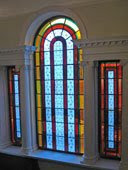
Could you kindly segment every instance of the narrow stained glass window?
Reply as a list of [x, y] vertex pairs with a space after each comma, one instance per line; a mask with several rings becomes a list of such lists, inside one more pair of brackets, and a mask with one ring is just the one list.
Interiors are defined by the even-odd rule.
[[8, 76], [9, 92], [9, 105], [10, 117], [11, 133], [11, 139], [13, 144], [16, 145], [21, 145], [21, 124], [20, 120], [21, 122], [20, 107], [20, 100], [19, 85], [19, 81], [20, 77], [19, 76], [19, 72], [17, 72], [15, 71], [15, 67], [8, 67]]
[[72, 40], [82, 38], [78, 27], [74, 21], [69, 18], [63, 17], [57, 17], [53, 18], [46, 23], [42, 25], [36, 34], [34, 44], [37, 48], [37, 49], [34, 55], [35, 63], [36, 101], [37, 125], [37, 130], [38, 142], [39, 148], [43, 149], [47, 149], [59, 151], [68, 152], [80, 154], [84, 151], [84, 113], [84, 87], [83, 74], [83, 69], [79, 65], [79, 61], [83, 61], [82, 51], [83, 50], [79, 49], [74, 45]]
[[100, 132], [100, 152], [101, 156], [106, 157], [120, 158], [121, 152], [121, 125], [122, 105], [122, 67], [119, 63], [119, 62], [114, 61], [116, 62], [100, 62], [99, 67], [99, 109], [100, 117], [99, 115], [100, 124], [99, 128]]

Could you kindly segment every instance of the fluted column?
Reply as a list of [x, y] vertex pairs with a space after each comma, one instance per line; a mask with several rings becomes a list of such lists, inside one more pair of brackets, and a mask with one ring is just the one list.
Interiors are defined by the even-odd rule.
[[123, 68], [123, 98], [122, 113], [122, 148], [121, 157], [120, 170], [128, 170], [128, 60], [126, 61], [121, 61]]
[[5, 148], [6, 147], [11, 144], [10, 137], [10, 133], [9, 118], [8, 100], [8, 95], [7, 80], [7, 71], [6, 67], [2, 66], [0, 66], [0, 150]]
[[85, 126], [84, 145], [85, 150], [84, 151], [83, 160], [80, 162], [87, 164], [94, 164], [98, 158], [97, 143], [97, 122], [96, 124], [97, 119], [96, 98], [96, 93], [95, 88], [96, 90], [96, 82], [97, 84], [95, 77], [95, 63], [92, 61], [86, 61], [84, 67], [84, 76], [85, 88], [84, 86], [85, 92], [85, 112], [84, 116], [85, 122]]

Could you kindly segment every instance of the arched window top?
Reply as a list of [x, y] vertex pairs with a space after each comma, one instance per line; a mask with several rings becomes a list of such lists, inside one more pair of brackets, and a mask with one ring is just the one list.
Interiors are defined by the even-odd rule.
[[50, 44], [52, 40], [58, 37], [63, 37], [61, 38], [65, 39], [67, 45], [67, 49], [73, 49], [73, 44], [72, 40], [77, 39], [81, 39], [81, 34], [79, 29], [77, 25], [72, 19], [65, 17], [55, 17], [57, 18], [52, 18], [52, 19], [46, 22], [38, 29], [37, 36], [36, 36], [34, 45], [36, 46], [37, 51], [50, 51]]

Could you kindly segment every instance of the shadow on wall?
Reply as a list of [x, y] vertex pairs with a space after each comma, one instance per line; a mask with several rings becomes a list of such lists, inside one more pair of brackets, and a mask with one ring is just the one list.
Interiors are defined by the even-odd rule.
[[4, 154], [0, 154], [0, 170], [40, 170], [38, 165], [38, 161], [34, 159], [20, 157], [12, 156]]

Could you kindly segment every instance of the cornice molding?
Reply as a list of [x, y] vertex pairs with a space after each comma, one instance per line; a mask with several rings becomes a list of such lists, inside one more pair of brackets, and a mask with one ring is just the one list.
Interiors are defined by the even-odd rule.
[[103, 47], [107, 47], [122, 46], [128, 46], [128, 37], [126, 37], [122, 38], [124, 37], [120, 38], [106, 39], [102, 39], [92, 40], [94, 39], [90, 40], [92, 39], [88, 40], [90, 39], [86, 40], [76, 40], [74, 41], [75, 45], [76, 45], [80, 48], [92, 48]]

